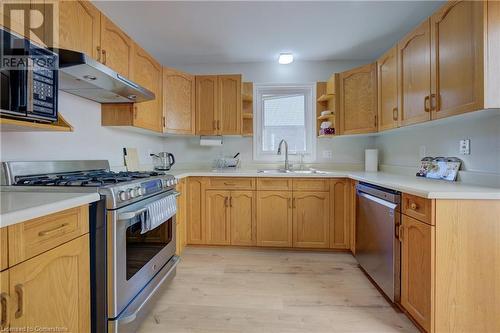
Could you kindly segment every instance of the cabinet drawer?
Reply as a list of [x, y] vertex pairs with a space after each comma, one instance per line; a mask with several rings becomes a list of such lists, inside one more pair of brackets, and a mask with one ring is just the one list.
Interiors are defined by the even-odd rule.
[[427, 199], [409, 194], [403, 193], [402, 212], [406, 215], [428, 224], [434, 225], [434, 222], [432, 218], [432, 200]]
[[255, 189], [255, 178], [247, 178], [243, 177], [239, 178], [221, 177], [209, 177], [207, 189], [234, 189], [251, 190]]
[[89, 232], [88, 207], [89, 206], [85, 205], [56, 213], [22, 223], [16, 224], [8, 227], [9, 249], [9, 265], [12, 266], [49, 250]]
[[329, 183], [327, 179], [293, 179], [293, 190], [308, 191], [329, 191]]
[[258, 178], [257, 181], [257, 189], [260, 190], [292, 190], [292, 179], [288, 178]]

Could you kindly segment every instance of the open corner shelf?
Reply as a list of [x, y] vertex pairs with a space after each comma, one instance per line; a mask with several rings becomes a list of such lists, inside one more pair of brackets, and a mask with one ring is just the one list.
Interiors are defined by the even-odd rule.
[[318, 138], [332, 138], [336, 136], [335, 134], [331, 135], [318, 135]]
[[19, 120], [7, 118], [0, 118], [0, 130], [4, 132], [68, 132], [72, 132], [73, 128], [60, 114], [58, 120], [58, 121], [50, 124]]
[[330, 115], [326, 115], [320, 116], [316, 119], [321, 120], [326, 120], [330, 119], [335, 118], [335, 114], [328, 114]]
[[253, 114], [251, 113], [247, 113], [246, 112], [242, 113], [243, 120], [244, 119], [253, 119]]
[[242, 94], [242, 101], [245, 102], [253, 102], [253, 96], [248, 94]]
[[317, 102], [326, 102], [334, 98], [335, 95], [333, 94], [324, 94], [320, 96], [317, 100]]

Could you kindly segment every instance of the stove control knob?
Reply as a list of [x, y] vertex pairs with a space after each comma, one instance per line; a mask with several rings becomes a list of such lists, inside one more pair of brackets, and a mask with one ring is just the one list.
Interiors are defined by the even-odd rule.
[[135, 193], [134, 189], [130, 188], [127, 191], [127, 192], [130, 198], [134, 198], [137, 197], [136, 192]]
[[137, 187], [135, 188], [134, 188], [132, 192], [135, 198], [136, 197], [140, 196], [142, 195], [141, 191], [141, 187]]
[[141, 195], [141, 196], [146, 194], [146, 192], [144, 188], [140, 187], [137, 188], [139, 195]]
[[120, 191], [119, 193], [118, 191], [118, 197], [121, 201], [125, 201], [129, 199], [129, 197], [128, 193], [124, 191]]

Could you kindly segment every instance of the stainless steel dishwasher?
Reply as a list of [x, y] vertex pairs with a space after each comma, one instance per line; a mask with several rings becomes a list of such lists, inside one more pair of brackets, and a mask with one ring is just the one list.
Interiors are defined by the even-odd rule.
[[355, 257], [362, 268], [386, 295], [390, 299], [394, 302], [398, 302], [400, 298], [400, 245], [398, 229], [401, 220], [400, 211], [401, 193], [396, 191], [365, 183], [359, 183], [357, 187], [356, 224], [356, 252]]

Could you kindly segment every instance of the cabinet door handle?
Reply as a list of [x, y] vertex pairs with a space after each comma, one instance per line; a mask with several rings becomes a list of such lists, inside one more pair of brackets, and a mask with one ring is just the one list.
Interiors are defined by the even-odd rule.
[[107, 58], [107, 54], [106, 50], [103, 49], [102, 52], [102, 59], [103, 59], [102, 63], [105, 64], [106, 64]]
[[428, 95], [429, 96], [425, 96], [424, 101], [424, 108], [425, 112], [430, 112], [430, 96]]
[[41, 231], [37, 234], [41, 237], [42, 237], [54, 234], [62, 230], [70, 224], [68, 223], [64, 223], [59, 226], [48, 230]]
[[393, 120], [396, 121], [398, 120], [398, 108], [396, 107], [392, 109], [393, 113]]
[[2, 329], [8, 326], [10, 320], [9, 319], [9, 306], [10, 296], [6, 293], [1, 293], [0, 296], [0, 306], [1, 310], [0, 317], [0, 328]]
[[138, 115], [138, 113], [137, 106], [134, 106], [133, 109], [134, 119], [137, 119]]
[[436, 94], [432, 93], [434, 94], [431, 94], [431, 101], [430, 105], [432, 111], [433, 110], [437, 112], [439, 112], [440, 109], [438, 103], [439, 105], [439, 100]]
[[217, 120], [217, 129], [220, 130], [220, 120]]
[[225, 197], [224, 203], [225, 207], [228, 207], [228, 197]]
[[101, 60], [101, 47], [99, 46], [96, 47], [97, 53], [97, 61], [100, 62]]
[[417, 210], [418, 206], [416, 203], [412, 202], [411, 204], [410, 202], [410, 208], [413, 210]]
[[292, 201], [292, 208], [296, 208], [296, 198], [293, 198]]
[[213, 120], [213, 129], [216, 130], [217, 128], [217, 121], [215, 120]]
[[229, 206], [232, 207], [233, 207], [232, 202], [232, 197], [230, 197], [229, 200]]
[[287, 198], [288, 206], [288, 208], [292, 208], [291, 199], [292, 198]]
[[399, 236], [398, 238], [400, 242], [403, 242], [404, 230], [404, 228], [402, 224], [401, 223], [398, 227], [399, 231], [398, 229], [398, 236]]
[[15, 313], [15, 317], [16, 319], [22, 317], [24, 314], [24, 286], [21, 284], [19, 284], [15, 286], [15, 291], [17, 295], [18, 299], [18, 307], [16, 312]]

